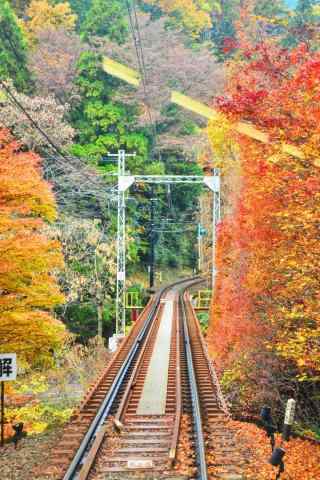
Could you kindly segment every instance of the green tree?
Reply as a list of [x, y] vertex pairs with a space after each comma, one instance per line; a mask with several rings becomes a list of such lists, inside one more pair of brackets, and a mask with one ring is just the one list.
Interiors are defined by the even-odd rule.
[[147, 156], [149, 145], [149, 141], [143, 130], [138, 128], [136, 124], [138, 109], [136, 105], [127, 105], [115, 99], [119, 82], [104, 73], [101, 67], [101, 58], [99, 54], [87, 50], [81, 55], [78, 65], [78, 74], [75, 82], [79, 90], [82, 100], [73, 111], [72, 115], [74, 127], [78, 130], [78, 142], [71, 148], [74, 154], [97, 161], [106, 156], [108, 152], [115, 151], [121, 148], [130, 151], [135, 151], [137, 155], [135, 159], [128, 163], [129, 168], [136, 169], [142, 167]]
[[100, 220], [81, 220], [67, 217], [57, 230], [57, 237], [63, 246], [63, 250], [66, 262], [66, 267], [60, 278], [63, 289], [66, 294], [69, 306], [73, 306], [77, 304], [84, 306], [86, 304], [95, 306], [97, 319], [96, 328], [97, 333], [101, 338], [103, 334], [104, 313], [106, 306], [114, 294], [114, 289], [116, 270], [116, 261], [115, 254], [116, 250], [115, 241], [110, 238]]
[[85, 39], [87, 40], [92, 36], [106, 37], [119, 43], [123, 43], [128, 33], [127, 14], [124, 0], [91, 0], [91, 5], [84, 19], [81, 27], [81, 31]]
[[16, 16], [12, 8], [6, 0], [0, 3], [0, 78], [3, 80], [11, 79], [18, 90], [27, 90], [30, 86], [30, 75], [26, 66], [27, 60], [27, 50], [26, 43], [21, 30], [17, 22]]
[[72, 9], [77, 15], [77, 30], [79, 31], [83, 22], [84, 21], [91, 6], [92, 2], [92, 0], [69, 0], [69, 3]]
[[294, 47], [303, 42], [314, 48], [319, 47], [319, 43], [320, 35], [319, 37], [320, 23], [320, 11], [319, 0], [299, 0], [297, 6], [293, 15], [290, 19], [288, 26], [289, 33], [284, 42], [285, 46]]

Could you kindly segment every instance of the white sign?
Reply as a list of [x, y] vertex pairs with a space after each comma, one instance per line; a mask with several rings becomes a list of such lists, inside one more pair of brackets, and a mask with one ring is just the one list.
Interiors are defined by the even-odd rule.
[[204, 179], [204, 184], [208, 186], [211, 191], [219, 193], [218, 192], [220, 191], [220, 177], [216, 176], [205, 176]]
[[109, 349], [111, 352], [115, 352], [117, 349], [119, 345], [119, 344], [124, 337], [124, 335], [122, 334], [114, 334], [113, 336], [109, 338]]
[[119, 176], [118, 187], [120, 192], [125, 192], [135, 181], [135, 177], [133, 176]]
[[124, 281], [125, 279], [125, 272], [121, 271], [120, 270], [117, 274], [117, 279], [120, 281]]
[[130, 469], [144, 469], [153, 468], [153, 460], [143, 459], [131, 459], [133, 460], [128, 460], [127, 464], [127, 468]]
[[0, 354], [0, 381], [9, 381], [16, 380], [17, 372], [17, 360], [15, 352], [10, 354]]
[[285, 415], [285, 419], [284, 424], [287, 425], [292, 425], [294, 421], [295, 411], [296, 405], [296, 401], [293, 399], [289, 399], [287, 403], [287, 405]]

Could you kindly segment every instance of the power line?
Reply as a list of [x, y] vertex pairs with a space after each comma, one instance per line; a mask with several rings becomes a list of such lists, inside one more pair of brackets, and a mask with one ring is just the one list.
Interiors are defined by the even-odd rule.
[[[94, 184], [97, 188], [101, 189], [102, 185], [97, 182], [97, 178], [93, 178], [94, 172], [81, 162], [82, 161], [74, 157], [66, 156], [56, 144], [51, 139], [47, 133], [42, 129], [12, 92], [9, 87], [4, 81], [0, 79], [0, 85], [5, 90], [10, 101], [15, 106], [22, 112], [32, 125], [34, 129], [36, 129], [51, 147], [58, 155], [58, 158], [54, 157], [56, 162], [61, 168], [62, 173], [66, 176], [68, 174], [75, 174], [80, 177], [79, 190], [85, 186], [88, 183]], [[72, 161], [76, 161], [78, 165], [73, 165]], [[85, 168], [85, 172], [83, 172], [84, 167]], [[63, 163], [61, 159], [64, 159]], [[59, 173], [56, 170], [55, 173]], [[53, 171], [52, 167], [51, 171]], [[85, 175], [81, 174], [85, 173]]]
[[129, 18], [130, 27], [132, 35], [137, 58], [140, 73], [143, 87], [145, 102], [146, 106], [152, 131], [153, 140], [155, 145], [157, 144], [157, 135], [156, 128], [151, 111], [149, 104], [149, 98], [147, 90], [147, 78], [145, 62], [143, 50], [142, 43], [141, 33], [139, 23], [136, 7], [135, 0], [131, 0], [131, 6], [129, 0], [126, 0], [126, 4], [128, 12]]
[[130, 27], [134, 43], [138, 64], [143, 86], [145, 96], [147, 99], [146, 78], [146, 72], [144, 59], [141, 42], [140, 29], [138, 35], [138, 30], [139, 26], [137, 17], [135, 9], [135, 5], [133, 0], [131, 6], [129, 0], [126, 0], [126, 2], [129, 18]]
[[138, 37], [138, 43], [140, 47], [141, 53], [141, 58], [142, 66], [145, 78], [145, 82], [147, 79], [146, 68], [145, 63], [142, 45], [142, 41], [140, 27], [137, 13], [135, 0], [132, 0], [132, 4], [135, 22], [136, 29]]
[[54, 150], [59, 155], [64, 158], [64, 154], [62, 152], [59, 147], [58, 148], [46, 133], [37, 123], [26, 110], [16, 97], [13, 94], [8, 86], [0, 78], [0, 84], [7, 94], [11, 100], [24, 114], [28, 119], [34, 128], [38, 130], [41, 135], [46, 139], [46, 141]]
[[[65, 174], [66, 168], [69, 168], [69, 173], [79, 175], [79, 166], [81, 170], [85, 169], [85, 175], [82, 176], [82, 182], [80, 182], [81, 188], [86, 183], [90, 182], [96, 185], [96, 187], [101, 189], [102, 185], [96, 182], [97, 178], [92, 178], [95, 172], [94, 173], [76, 157], [66, 156], [62, 151], [32, 117], [13, 93], [5, 82], [0, 78], [0, 84], [7, 94], [11, 103], [17, 107], [24, 114], [31, 124], [42, 136], [55, 152], [66, 162], [64, 163], [59, 159], [55, 157], [55, 162], [60, 164], [63, 173]], [[23, 60], [15, 48], [6, 31], [2, 30], [9, 45], [9, 47], [12, 51], [20, 64], [21, 67], [24, 68]], [[74, 161], [77, 159], [79, 165], [73, 166], [70, 160]], [[82, 172], [80, 170], [80, 178]], [[1, 35], [1, 29], [0, 31], [0, 37]], [[83, 182], [84, 178], [86, 182]]]

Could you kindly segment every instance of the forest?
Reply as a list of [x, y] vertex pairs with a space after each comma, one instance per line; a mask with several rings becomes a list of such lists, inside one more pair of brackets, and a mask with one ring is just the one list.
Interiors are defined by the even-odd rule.
[[[118, 164], [108, 154], [123, 150], [136, 155], [126, 158], [126, 172], [132, 175], [201, 175], [218, 167], [222, 181], [222, 218], [217, 228], [216, 275], [208, 322], [204, 327], [209, 353], [215, 364], [226, 397], [236, 420], [255, 422], [262, 405], [269, 404], [280, 423], [288, 396], [297, 399], [296, 433], [320, 440], [320, 303], [319, 220], [320, 198], [320, 4], [319, 0], [276, 1], [250, 0], [139, 0], [135, 2], [124, 0], [1, 0], [0, 11], [0, 353], [16, 352], [19, 358], [20, 377], [7, 388], [8, 421], [25, 421], [27, 433], [37, 435], [63, 425], [92, 380], [88, 371], [108, 358], [107, 343], [115, 328], [117, 201], [115, 187]], [[203, 187], [136, 184], [127, 197], [127, 257], [128, 291], [137, 292], [140, 303], [147, 301], [151, 243], [155, 245], [155, 267], [159, 283], [197, 272], [197, 232]], [[110, 58], [138, 72], [142, 67], [146, 80], [137, 87], [105, 72], [103, 59]], [[174, 89], [210, 107], [216, 114], [211, 120], [175, 105], [169, 98]], [[138, 43], [145, 51], [142, 63], [133, 35], [132, 12], [140, 29]], [[240, 122], [256, 127], [254, 136], [239, 131]], [[297, 480], [317, 478], [296, 476]], [[8, 424], [6, 436], [13, 434]], [[58, 401], [52, 397], [59, 390]]]

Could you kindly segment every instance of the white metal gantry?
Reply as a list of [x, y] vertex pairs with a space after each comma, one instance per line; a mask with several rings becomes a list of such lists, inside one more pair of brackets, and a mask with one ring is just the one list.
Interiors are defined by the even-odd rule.
[[126, 175], [125, 166], [125, 158], [136, 154], [126, 154], [125, 150], [121, 150], [116, 154], [109, 154], [110, 157], [117, 157], [118, 161], [118, 191], [117, 240], [117, 277], [116, 300], [116, 335], [124, 335], [126, 323], [125, 295], [126, 287], [126, 214], [125, 195], [127, 190], [135, 183], [166, 184], [205, 184], [213, 193], [212, 220], [212, 290], [214, 286], [216, 273], [215, 262], [216, 232], [216, 227], [220, 220], [221, 213], [220, 204], [220, 179], [219, 170], [215, 169], [213, 176], [179, 175]]

